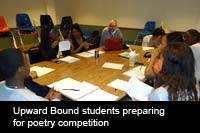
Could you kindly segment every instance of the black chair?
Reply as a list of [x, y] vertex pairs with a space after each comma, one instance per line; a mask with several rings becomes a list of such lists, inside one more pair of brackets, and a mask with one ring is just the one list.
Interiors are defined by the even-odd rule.
[[50, 28], [51, 30], [54, 26], [53, 20], [52, 19], [50, 15], [40, 15], [40, 19], [41, 29]]
[[62, 17], [61, 25], [60, 29], [62, 30], [60, 31], [67, 30], [71, 30], [71, 29], [73, 22], [72, 17], [70, 16], [64, 16], [66, 17]]

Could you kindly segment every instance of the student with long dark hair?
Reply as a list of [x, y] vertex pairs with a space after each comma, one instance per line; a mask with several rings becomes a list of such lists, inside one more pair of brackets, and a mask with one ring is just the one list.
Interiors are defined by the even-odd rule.
[[76, 53], [85, 51], [89, 49], [94, 45], [90, 43], [87, 43], [85, 37], [84, 39], [83, 34], [81, 29], [79, 25], [80, 24], [75, 23], [77, 24], [73, 24], [72, 26], [70, 40], [71, 38], [71, 43], [73, 44], [72, 47], [71, 54], [75, 54]]
[[157, 74], [155, 86], [156, 89], [153, 91], [149, 97], [149, 100], [158, 101], [193, 101], [198, 100], [197, 95], [197, 91], [195, 85], [196, 85], [196, 81], [194, 71], [194, 59], [193, 54], [190, 48], [182, 43], [175, 43], [173, 44], [167, 45], [165, 49], [162, 51], [160, 56], [161, 60], [160, 64], [161, 68], [161, 71]]

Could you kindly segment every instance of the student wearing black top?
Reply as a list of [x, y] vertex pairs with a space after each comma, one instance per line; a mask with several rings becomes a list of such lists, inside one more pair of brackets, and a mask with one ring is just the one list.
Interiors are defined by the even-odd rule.
[[84, 37], [83, 38], [83, 34], [79, 25], [77, 24], [73, 24], [72, 26], [72, 30], [70, 38], [73, 45], [72, 44], [72, 49], [71, 54], [75, 54], [76, 53], [85, 51], [91, 48], [92, 48], [93, 44], [87, 43]]
[[59, 37], [60, 35], [58, 29], [53, 28], [55, 29], [45, 28], [47, 29], [43, 29], [41, 33], [41, 39], [40, 50], [42, 58], [42, 60], [50, 60], [55, 59], [58, 53], [58, 45], [60, 40]]

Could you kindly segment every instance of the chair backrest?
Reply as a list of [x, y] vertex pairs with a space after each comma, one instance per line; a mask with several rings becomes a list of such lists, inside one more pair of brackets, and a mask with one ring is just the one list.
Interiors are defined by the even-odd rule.
[[9, 27], [7, 25], [3, 16], [0, 16], [0, 32], [6, 32], [10, 31]]
[[61, 28], [61, 31], [66, 30], [71, 30], [71, 29], [73, 22], [73, 21], [71, 16], [66, 16], [62, 18], [61, 26], [60, 30]]
[[20, 14], [16, 14], [16, 20], [17, 28], [20, 30], [27, 31], [31, 30], [29, 31], [33, 30], [33, 26], [28, 14], [22, 13]]
[[40, 20], [41, 28], [53, 28], [54, 26], [53, 20], [52, 19], [50, 15], [40, 15]]
[[151, 32], [155, 29], [156, 25], [156, 22], [154, 21], [147, 21], [145, 24], [144, 28], [144, 32]]
[[162, 28], [165, 32], [166, 34], [170, 33], [170, 31], [166, 23], [164, 22], [166, 21], [162, 21], [161, 24]]

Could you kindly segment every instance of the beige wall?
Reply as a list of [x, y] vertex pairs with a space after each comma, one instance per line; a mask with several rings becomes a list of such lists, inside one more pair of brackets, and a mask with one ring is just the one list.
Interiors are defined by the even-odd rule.
[[200, 0], [59, 0], [55, 5], [57, 13], [57, 21], [61, 19], [62, 16], [70, 15], [74, 17], [74, 21], [82, 24], [97, 25], [107, 25], [107, 23], [110, 19], [115, 18], [119, 20], [119, 25], [123, 27], [143, 28], [144, 23], [148, 20], [154, 20], [157, 22], [157, 26], [161, 26], [161, 21], [163, 20], [168, 24], [169, 29], [174, 30], [185, 30], [191, 28], [195, 28], [200, 29], [200, 19], [199, 15], [200, 11]]
[[36, 25], [40, 25], [39, 16], [42, 14], [46, 14], [46, 13], [51, 15], [55, 24], [60, 24], [62, 16], [72, 16], [74, 21], [82, 24], [95, 25], [107, 25], [107, 23], [110, 19], [115, 18], [119, 20], [119, 25], [122, 27], [139, 28], [143, 28], [144, 23], [149, 20], [154, 20], [157, 22], [157, 26], [161, 26], [161, 21], [163, 20], [168, 24], [169, 29], [174, 30], [186, 30], [191, 28], [195, 28], [200, 30], [200, 0], [2, 0], [0, 6], [0, 15], [4, 15], [9, 26], [10, 27], [16, 27], [15, 17], [16, 13], [24, 12], [29, 14], [32, 20], [35, 20]]
[[51, 14], [53, 20], [56, 24], [55, 2], [54, 4], [55, 0], [2, 0], [0, 6], [0, 15], [4, 16], [9, 27], [16, 27], [16, 14], [19, 13], [28, 13], [33, 23], [37, 24], [35, 25], [40, 25], [40, 15], [43, 14]]

